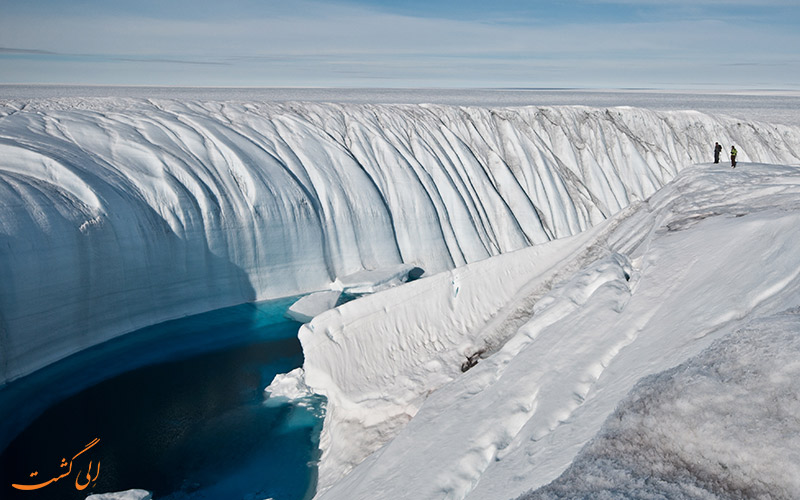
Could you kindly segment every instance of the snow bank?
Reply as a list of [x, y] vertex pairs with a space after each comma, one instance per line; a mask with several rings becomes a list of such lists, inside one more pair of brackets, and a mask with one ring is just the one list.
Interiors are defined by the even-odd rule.
[[[417, 498], [512, 498], [553, 481], [564, 471], [639, 379], [678, 365], [750, 321], [798, 306], [800, 295], [800, 168], [742, 163], [735, 171], [726, 166], [702, 165], [681, 171], [676, 180], [647, 200], [580, 235], [487, 260], [368, 298], [319, 316], [302, 330], [300, 338], [307, 356], [304, 367], [307, 386], [329, 397], [322, 447], [319, 499]], [[797, 470], [798, 462], [778, 466], [771, 451], [758, 456], [745, 446], [741, 461], [753, 460], [753, 469]], [[464, 357], [482, 348], [486, 338], [496, 341], [485, 352], [495, 352], [459, 376]], [[468, 292], [463, 309], [444, 300], [456, 288]], [[462, 272], [474, 273], [467, 286], [454, 278]], [[734, 405], [737, 388], [731, 387], [729, 404]], [[759, 362], [767, 366], [772, 359], [765, 355]], [[798, 422], [786, 422], [797, 433]], [[712, 412], [707, 418], [724, 418]], [[362, 463], [358, 458], [372, 452]]]
[[[328, 484], [358, 463], [396, 433], [412, 418], [427, 395], [462, 373], [468, 362], [489, 354], [504, 342], [505, 330], [516, 321], [557, 277], [568, 272], [570, 267], [558, 264], [565, 255], [586, 254], [585, 244], [590, 232], [467, 265], [345, 304], [316, 317], [299, 331], [304, 354], [304, 370], [289, 375], [303, 377], [302, 385], [327, 398], [326, 417], [320, 442], [325, 454], [319, 470], [320, 484]], [[280, 376], [266, 391], [286, 396], [281, 386], [286, 383]], [[496, 332], [486, 331], [489, 323], [495, 324]]]
[[752, 498], [792, 499], [800, 497], [800, 392], [796, 384], [800, 373], [800, 308], [782, 314], [754, 321], [741, 330], [717, 342], [698, 356], [675, 368], [647, 378], [638, 384], [606, 421], [598, 435], [580, 452], [575, 461], [556, 481], [522, 498], [527, 500], [573, 498], [617, 498], [622, 491], [628, 498], [702, 498], [725, 499]]
[[112, 337], [159, 321], [244, 302], [324, 289], [338, 276], [401, 264], [415, 265], [433, 273], [581, 231], [637, 200], [645, 198], [674, 176], [678, 167], [707, 158], [713, 141], [737, 144], [741, 161], [798, 162], [800, 131], [782, 126], [752, 125], [690, 112], [654, 112], [625, 108], [604, 110], [578, 107], [497, 109], [422, 105], [395, 106], [194, 102], [124, 99], [55, 99], [26, 102], [0, 102], [0, 349], [0, 383]]

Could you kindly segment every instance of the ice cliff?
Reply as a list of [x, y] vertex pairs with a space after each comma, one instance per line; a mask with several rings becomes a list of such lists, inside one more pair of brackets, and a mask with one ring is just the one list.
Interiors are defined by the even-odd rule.
[[429, 274], [579, 232], [613, 215], [632, 201], [644, 199], [676, 175], [678, 168], [708, 159], [714, 141], [738, 146], [740, 162], [799, 163], [800, 131], [791, 127], [754, 124], [692, 112], [654, 112], [630, 108], [596, 109], [580, 107], [471, 108], [425, 105], [287, 104], [115, 99], [46, 99], [0, 103], [0, 383], [25, 374], [65, 356], [112, 337], [163, 320], [246, 301], [324, 289], [338, 277], [404, 263], [419, 266]]

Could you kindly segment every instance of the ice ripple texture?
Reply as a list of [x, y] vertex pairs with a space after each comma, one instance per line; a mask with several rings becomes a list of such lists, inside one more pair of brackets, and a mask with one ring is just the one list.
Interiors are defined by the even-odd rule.
[[582, 231], [637, 200], [644, 199], [674, 177], [680, 168], [707, 160], [714, 142], [738, 145], [740, 162], [800, 163], [800, 129], [780, 125], [754, 124], [693, 112], [660, 112], [629, 108], [546, 107], [488, 108], [429, 105], [384, 105], [186, 101], [95, 98], [0, 102], [0, 383], [19, 377], [65, 356], [118, 335], [159, 321], [244, 302], [324, 289], [340, 275], [402, 263], [418, 264], [429, 274]]

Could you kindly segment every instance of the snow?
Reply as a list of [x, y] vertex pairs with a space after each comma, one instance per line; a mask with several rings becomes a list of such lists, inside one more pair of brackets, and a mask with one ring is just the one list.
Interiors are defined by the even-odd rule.
[[[702, 164], [682, 170], [675, 180], [647, 200], [579, 235], [492, 258], [351, 303], [313, 319], [299, 334], [306, 356], [304, 380], [311, 390], [329, 397], [323, 438], [319, 498], [512, 498], [545, 485], [562, 474], [639, 380], [685, 362], [727, 335], [792, 308], [800, 303], [800, 264], [796, 250], [800, 240], [800, 168], [741, 162], [735, 170], [725, 165]], [[762, 471], [781, 463], [770, 478], [788, 470], [787, 479], [771, 484], [797, 495], [791, 479], [798, 476], [800, 461], [781, 453], [792, 446], [782, 435], [798, 432], [798, 421], [790, 419], [772, 433], [761, 432], [756, 413], [739, 433], [755, 432], [759, 439], [726, 442], [739, 448], [718, 451], [728, 464], [732, 453], [740, 457], [730, 481], [747, 484]], [[772, 372], [777, 382], [769, 389], [793, 402], [800, 394], [787, 382], [796, 365], [786, 360], [786, 372], [772, 370], [776, 346], [752, 355], [742, 377], [760, 371], [750, 382], [769, 385]], [[724, 420], [707, 430], [706, 441], [715, 439], [714, 426], [727, 424], [726, 410], [747, 401], [735, 397], [746, 389], [717, 385], [718, 403], [705, 397], [709, 388], [690, 398], [698, 413], [691, 418]], [[584, 486], [588, 497], [599, 483], [614, 491], [615, 477], [646, 477], [633, 460], [612, 466], [616, 455], [598, 464], [595, 458], [612, 445], [604, 442], [599, 451], [586, 451], [584, 465], [600, 479]], [[488, 337], [498, 341], [474, 367], [460, 375], [461, 362]], [[663, 448], [665, 470], [696, 462], [671, 462], [670, 448]], [[582, 473], [579, 469], [558, 493], [569, 492]], [[665, 422], [669, 432], [679, 433], [681, 422]], [[752, 398], [772, 398], [766, 389]], [[792, 414], [785, 407], [773, 419]], [[707, 484], [692, 480], [693, 488], [706, 488]], [[775, 413], [776, 403], [761, 409]], [[682, 405], [667, 396], [667, 404]], [[691, 450], [684, 458], [699, 458]]]
[[641, 380], [607, 420], [600, 432], [578, 455], [572, 465], [553, 483], [523, 498], [528, 500], [590, 497], [595, 498], [616, 498], [622, 490], [630, 498], [797, 498], [800, 494], [800, 401], [796, 384], [800, 371], [800, 309], [794, 308], [778, 314], [754, 320], [735, 333], [721, 339], [697, 356], [675, 368]]
[[736, 142], [742, 162], [798, 163], [800, 135], [795, 127], [743, 124], [737, 120], [691, 112], [659, 112], [626, 108], [600, 109], [581, 107], [474, 108], [453, 106], [183, 101], [110, 98], [68, 98], [0, 102], [0, 299], [2, 315], [0, 382], [8, 381], [104, 340], [157, 322], [235, 304], [328, 289], [337, 277], [404, 264], [417, 266], [431, 274], [585, 230], [633, 202], [647, 197], [676, 174], [678, 168], [709, 157], [709, 144]]

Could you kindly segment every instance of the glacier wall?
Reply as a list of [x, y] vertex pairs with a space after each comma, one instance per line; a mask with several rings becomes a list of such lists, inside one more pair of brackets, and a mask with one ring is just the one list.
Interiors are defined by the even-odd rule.
[[67, 355], [126, 332], [167, 319], [239, 303], [326, 288], [337, 276], [402, 263], [416, 264], [431, 273], [582, 231], [636, 200], [646, 198], [676, 174], [678, 166], [707, 161], [714, 141], [738, 145], [740, 162], [755, 161], [792, 164], [800, 162], [800, 129], [750, 123], [693, 112], [656, 112], [629, 108], [597, 109], [581, 107], [470, 108], [427, 105], [379, 105], [235, 102], [190, 102], [126, 99], [54, 99], [25, 102], [0, 101], [0, 382], [19, 377]]

